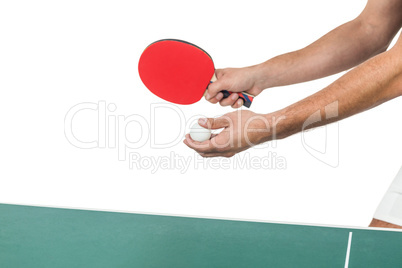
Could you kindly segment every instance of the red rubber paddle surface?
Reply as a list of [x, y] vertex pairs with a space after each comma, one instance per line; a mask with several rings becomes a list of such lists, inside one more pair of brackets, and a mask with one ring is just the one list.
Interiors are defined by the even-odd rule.
[[178, 104], [191, 104], [200, 100], [206, 90], [215, 71], [213, 62], [209, 55], [204, 51], [196, 46], [189, 43], [178, 40], [163, 40], [150, 44], [144, 51], [140, 58], [138, 67], [141, 80], [150, 91], [164, 100]]

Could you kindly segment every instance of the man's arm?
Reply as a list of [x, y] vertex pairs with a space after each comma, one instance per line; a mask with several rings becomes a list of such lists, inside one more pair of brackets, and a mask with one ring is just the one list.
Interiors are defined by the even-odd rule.
[[[400, 36], [396, 45], [388, 51], [376, 56], [355, 68], [327, 87], [320, 91], [276, 113], [287, 118], [278, 124], [279, 137], [285, 137], [301, 131], [307, 118], [318, 110], [320, 111], [322, 120], [306, 127], [311, 128], [324, 125], [370, 109], [396, 97], [402, 95], [402, 36]], [[328, 118], [328, 112], [332, 115], [337, 114], [337, 116]], [[336, 111], [330, 110], [335, 108]]]
[[[249, 111], [242, 110], [231, 113], [217, 119], [209, 119], [205, 122], [199, 122], [203, 126], [216, 129], [225, 128], [222, 132], [208, 141], [200, 143], [194, 141], [187, 135], [184, 143], [205, 157], [225, 156], [229, 157], [254, 145], [275, 139], [285, 138], [305, 129], [324, 125], [350, 116], [369, 109], [398, 96], [402, 95], [402, 35], [394, 47], [388, 51], [380, 54], [355, 68], [324, 89], [296, 103], [276, 112], [266, 115], [257, 115]], [[317, 113], [320, 115], [320, 119], [306, 127], [306, 122], [310, 116]], [[264, 131], [255, 131], [257, 128]]]
[[266, 69], [265, 73], [269, 74], [269, 78], [260, 81], [262, 88], [292, 84], [311, 80], [334, 74], [349, 69], [386, 50], [395, 35], [401, 26], [402, 21], [402, 17], [400, 13], [402, 9], [402, 1], [398, 0], [369, 0], [365, 8], [359, 16], [355, 19], [342, 25], [325, 35], [315, 42], [303, 49], [276, 57], [263, 64], [259, 68]]
[[402, 0], [369, 0], [365, 8], [357, 18], [338, 27], [305, 48], [275, 57], [261, 64], [249, 67], [236, 69], [232, 68], [217, 70], [217, 81], [209, 86], [207, 100], [213, 103], [220, 101], [221, 105], [226, 106], [231, 105], [235, 108], [242, 106], [241, 100], [237, 103], [237, 94], [231, 98], [222, 100], [223, 95], [219, 92], [224, 89], [236, 92], [245, 91], [256, 96], [263, 90], [267, 88], [298, 83], [316, 79], [340, 72], [349, 69], [386, 50], [393, 38], [400, 28], [402, 23], [401, 13], [402, 5]]

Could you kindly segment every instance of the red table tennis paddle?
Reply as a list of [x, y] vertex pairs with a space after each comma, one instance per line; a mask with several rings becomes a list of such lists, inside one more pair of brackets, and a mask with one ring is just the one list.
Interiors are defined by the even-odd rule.
[[[146, 87], [154, 94], [167, 101], [178, 104], [192, 104], [200, 100], [206, 92], [208, 85], [212, 82], [216, 81], [214, 64], [212, 59], [209, 54], [202, 49], [195, 45], [185, 41], [172, 39], [165, 39], [154, 42], [145, 49], [140, 58], [138, 66], [140, 78]], [[254, 96], [243, 92], [238, 94], [243, 101], [243, 106], [250, 107], [253, 100]], [[226, 99], [232, 92], [224, 90], [222, 93]]]

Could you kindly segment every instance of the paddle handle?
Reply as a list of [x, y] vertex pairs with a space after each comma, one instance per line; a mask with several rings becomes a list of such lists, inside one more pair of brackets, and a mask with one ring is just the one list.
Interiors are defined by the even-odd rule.
[[[245, 92], [236, 92], [243, 101], [243, 106], [250, 108], [250, 107], [255, 96], [252, 95]], [[225, 90], [224, 90], [220, 92], [223, 93], [223, 98], [226, 98], [230, 96], [233, 92]], [[209, 82], [212, 83], [216, 81], [217, 79], [215, 73]]]

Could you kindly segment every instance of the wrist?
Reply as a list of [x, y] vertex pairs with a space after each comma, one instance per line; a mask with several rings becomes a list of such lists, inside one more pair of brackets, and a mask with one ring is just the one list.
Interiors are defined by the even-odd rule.
[[298, 125], [297, 120], [294, 116], [290, 116], [285, 107], [285, 109], [277, 111], [272, 113], [266, 114], [264, 116], [269, 124], [268, 130], [262, 138], [262, 142], [265, 142], [275, 140], [283, 139], [288, 137], [298, 132]]
[[255, 74], [255, 83], [256, 87], [261, 88], [261, 90], [278, 86], [284, 85], [283, 81], [282, 81], [277, 78], [282, 77], [285, 71], [283, 63], [281, 63], [280, 57], [275, 57], [271, 59], [259, 64], [253, 66]]
[[281, 115], [277, 115], [275, 112], [271, 114], [256, 114], [250, 121], [250, 123], [245, 125], [247, 140], [251, 141], [255, 145], [263, 143], [274, 140], [279, 139], [285, 138], [287, 136], [283, 130], [284, 126], [282, 121], [285, 120], [285, 117]]
[[270, 70], [269, 72], [270, 67], [268, 63], [266, 62], [263, 63], [255, 65], [249, 67], [252, 74], [252, 78], [254, 82], [254, 88], [255, 88], [260, 92], [261, 92], [265, 89], [272, 87], [272, 85], [270, 77]]

